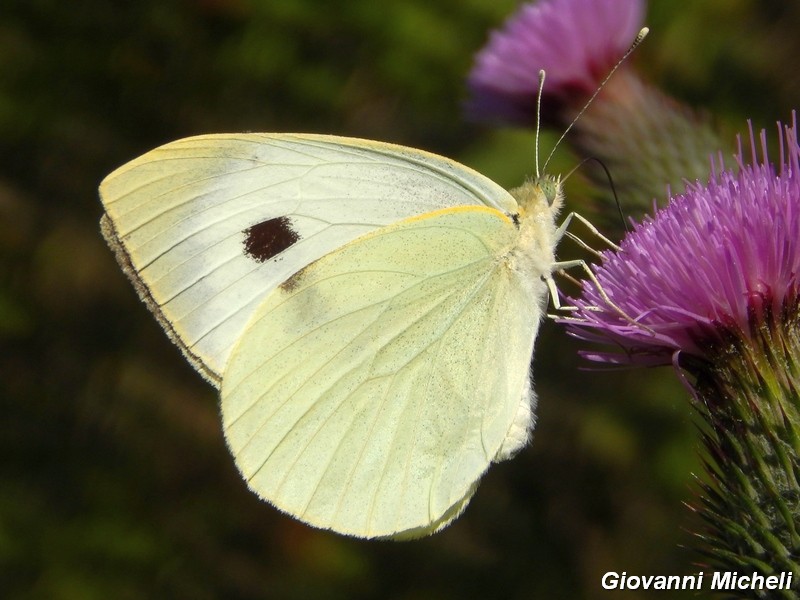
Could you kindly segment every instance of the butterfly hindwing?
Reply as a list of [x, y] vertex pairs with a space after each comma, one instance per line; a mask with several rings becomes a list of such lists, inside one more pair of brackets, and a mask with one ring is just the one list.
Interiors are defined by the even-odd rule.
[[517, 206], [507, 192], [483, 176], [448, 159], [417, 150], [370, 141], [319, 135], [240, 134], [201, 136], [179, 140], [156, 149], [121, 167], [103, 181], [100, 190], [104, 206], [103, 232], [141, 296], [197, 369], [218, 386], [232, 348], [263, 299], [300, 269], [361, 235], [408, 217], [458, 205], [486, 205], [512, 215]]
[[518, 229], [504, 213], [487, 207], [458, 207], [411, 218], [383, 228], [347, 244], [304, 269], [270, 293], [253, 314], [230, 357], [221, 388], [224, 433], [239, 468], [253, 490], [283, 510], [315, 526], [363, 537], [425, 535], [443, 526], [463, 509], [488, 465], [499, 456], [510, 430], [530, 416], [529, 363], [541, 313], [541, 290], [520, 279], [520, 273], [509, 267]]

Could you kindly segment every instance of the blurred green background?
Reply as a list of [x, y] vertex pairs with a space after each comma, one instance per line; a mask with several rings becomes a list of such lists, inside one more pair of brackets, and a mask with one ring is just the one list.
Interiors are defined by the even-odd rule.
[[[511, 188], [533, 170], [533, 135], [527, 131], [482, 128], [464, 122], [459, 109], [472, 56], [518, 4], [511, 0], [163, 0], [111, 1], [3, 0], [0, 8], [0, 334], [2, 341], [0, 451], [0, 594], [4, 598], [100, 599], [179, 598], [327, 598], [452, 599], [479, 598], [649, 598], [656, 593], [602, 591], [599, 578], [608, 570], [645, 574], [684, 574], [698, 571], [691, 532], [702, 527], [682, 503], [694, 501], [694, 474], [700, 473], [694, 416], [672, 370], [582, 371], [577, 345], [552, 323], [544, 324], [533, 368], [540, 404], [533, 444], [514, 460], [491, 468], [465, 514], [441, 534], [412, 543], [363, 542], [309, 529], [252, 496], [237, 473], [222, 438], [215, 391], [195, 374], [140, 302], [99, 235], [97, 184], [112, 169], [161, 143], [192, 134], [237, 131], [302, 131], [361, 136], [411, 145], [451, 156]], [[800, 51], [798, 4], [781, 0], [703, 0], [691, 3], [651, 0], [647, 22], [652, 34], [633, 59], [648, 78], [680, 99], [710, 112], [725, 132], [741, 131], [748, 116], [760, 127], [788, 117], [800, 94], [794, 63]], [[568, 169], [578, 160], [560, 150], [556, 168]], [[686, 597], [692, 592], [660, 592], [658, 598]], [[569, 208], [580, 209], [580, 193], [571, 193]]]

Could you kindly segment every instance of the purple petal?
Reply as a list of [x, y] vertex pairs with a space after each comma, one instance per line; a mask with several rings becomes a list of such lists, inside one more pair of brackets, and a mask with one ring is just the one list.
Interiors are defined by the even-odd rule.
[[784, 308], [796, 306], [800, 281], [800, 155], [794, 118], [792, 127], [783, 128], [780, 170], [767, 161], [765, 132], [760, 134], [762, 161], [755, 159], [755, 140], [750, 132], [752, 164], [745, 164], [741, 148], [737, 156], [737, 172], [725, 170], [721, 162], [708, 185], [690, 184], [684, 194], [672, 197], [667, 207], [642, 221], [623, 241], [619, 252], [605, 252], [602, 264], [593, 270], [606, 293], [623, 312], [642, 325], [633, 325], [605, 302], [593, 284], [586, 281], [581, 298], [569, 300], [579, 308], [576, 321], [563, 319], [572, 335], [588, 341], [614, 343], [624, 354], [593, 353], [592, 360], [652, 364], [653, 357], [661, 357], [659, 364], [669, 364], [675, 351], [703, 357], [715, 332], [736, 330], [746, 337], [766, 314], [781, 315]]

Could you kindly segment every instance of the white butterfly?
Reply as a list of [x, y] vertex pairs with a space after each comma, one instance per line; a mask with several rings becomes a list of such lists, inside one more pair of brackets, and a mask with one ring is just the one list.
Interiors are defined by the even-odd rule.
[[512, 457], [529, 439], [535, 403], [529, 373], [533, 345], [552, 284], [552, 272], [569, 263], [557, 263], [553, 251], [565, 228], [554, 225], [563, 197], [558, 179], [543, 177], [509, 192], [464, 165], [419, 150], [365, 140], [316, 135], [240, 134], [191, 137], [159, 147], [113, 172], [101, 184], [103, 234], [144, 301], [196, 369], [219, 389], [225, 436], [242, 476], [259, 496], [308, 524], [359, 537], [417, 537], [440, 529], [462, 512], [490, 464]]

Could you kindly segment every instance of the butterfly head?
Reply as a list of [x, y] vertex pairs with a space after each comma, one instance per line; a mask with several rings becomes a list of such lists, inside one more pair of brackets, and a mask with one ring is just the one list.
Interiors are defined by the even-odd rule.
[[563, 203], [563, 190], [560, 176], [541, 175], [535, 183], [533, 184], [538, 187], [547, 205], [553, 211], [558, 211]]
[[562, 184], [560, 176], [553, 176], [545, 174], [524, 183], [520, 187], [510, 190], [511, 195], [515, 198], [519, 206], [519, 216], [521, 221], [545, 219], [552, 222], [562, 207], [564, 198]]

